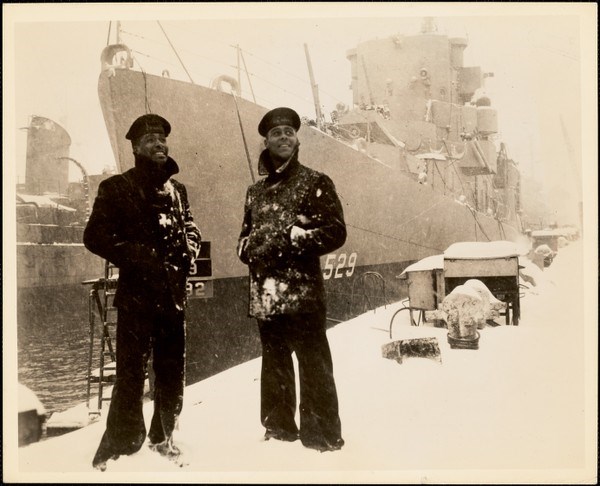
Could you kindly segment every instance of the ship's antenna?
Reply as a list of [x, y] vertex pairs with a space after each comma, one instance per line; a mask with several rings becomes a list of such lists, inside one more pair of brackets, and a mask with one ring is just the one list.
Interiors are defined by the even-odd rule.
[[169, 43], [175, 54], [189, 78], [191, 83], [195, 84], [191, 76], [180, 57], [161, 24], [159, 20], [157, 22], [165, 37]]
[[322, 116], [320, 106], [319, 95], [318, 90], [318, 86], [315, 82], [311, 63], [310, 56], [307, 44], [305, 42], [304, 46], [307, 62], [309, 74], [312, 90], [317, 120], [317, 124], [318, 128], [322, 130]]

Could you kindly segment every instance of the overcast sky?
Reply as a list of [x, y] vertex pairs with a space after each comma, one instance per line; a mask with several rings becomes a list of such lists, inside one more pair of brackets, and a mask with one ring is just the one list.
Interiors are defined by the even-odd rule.
[[[125, 7], [118, 5], [10, 5], [8, 20], [4, 4], [4, 54], [15, 71], [5, 70], [4, 100], [11, 96], [4, 111], [5, 122], [3, 134], [9, 145], [14, 142], [15, 175], [23, 181], [26, 133], [18, 129], [27, 125], [31, 115], [45, 116], [59, 122], [72, 138], [71, 155], [95, 174], [114, 163], [97, 95], [97, 81], [100, 70], [100, 54], [107, 41], [109, 21], [122, 20], [123, 40], [133, 49], [138, 65], [157, 75], [167, 68], [173, 78], [187, 79], [156, 21], [160, 21], [196, 84], [208, 85], [218, 74], [236, 75], [237, 56], [233, 44], [241, 47], [258, 104], [268, 107], [290, 105], [306, 116], [315, 116], [303, 44], [307, 43], [322, 104], [328, 114], [338, 102], [351, 103], [350, 66], [345, 53], [363, 40], [397, 34], [418, 34], [423, 16], [435, 16], [439, 32], [469, 37], [469, 45], [465, 53], [465, 65], [480, 65], [485, 72], [494, 72], [486, 87], [499, 114], [499, 138], [506, 142], [510, 156], [519, 162], [524, 173], [536, 177], [548, 192], [560, 185], [577, 200], [582, 159], [582, 101], [595, 97], [595, 54], [595, 4], [500, 4], [493, 7], [486, 3], [470, 4], [291, 4], [272, 3], [253, 5], [245, 4], [219, 5], [185, 4], [177, 7], [159, 4]], [[243, 97], [252, 98], [246, 78], [242, 76]], [[566, 136], [573, 149], [570, 155], [561, 125], [561, 116], [567, 129]], [[594, 89], [594, 93], [585, 93], [586, 86]]]

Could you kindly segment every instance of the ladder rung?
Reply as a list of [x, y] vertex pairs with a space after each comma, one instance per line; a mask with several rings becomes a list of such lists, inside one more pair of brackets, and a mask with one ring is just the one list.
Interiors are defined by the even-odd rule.
[[[102, 383], [114, 383], [115, 381], [114, 375], [108, 375], [110, 376], [103, 377]], [[100, 381], [99, 377], [95, 376], [91, 376], [93, 377], [90, 377], [90, 383], [98, 384]]]

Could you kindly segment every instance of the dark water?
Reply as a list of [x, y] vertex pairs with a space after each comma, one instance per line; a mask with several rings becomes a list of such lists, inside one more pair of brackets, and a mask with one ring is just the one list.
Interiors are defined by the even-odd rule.
[[[88, 295], [90, 288], [82, 285], [73, 285], [42, 289], [19, 289], [17, 307], [18, 335], [18, 379], [35, 393], [49, 413], [62, 411], [86, 401], [87, 393], [87, 375], [90, 346], [90, 333]], [[214, 289], [210, 298], [191, 300], [187, 312], [187, 327], [186, 380], [189, 385], [259, 356], [261, 348], [256, 322], [247, 317], [247, 277], [214, 280]], [[401, 295], [390, 284], [403, 267], [391, 265], [361, 269], [365, 272], [375, 270], [383, 274], [388, 285], [376, 282], [374, 286], [367, 281], [364, 288], [349, 279], [342, 279], [331, 282], [328, 291], [328, 314], [332, 319], [329, 326], [380, 305], [398, 300]], [[102, 325], [96, 316], [94, 330], [95, 340], [92, 369], [99, 367], [99, 338]], [[92, 386], [92, 394], [98, 389]]]
[[19, 292], [17, 317], [18, 325], [17, 335], [18, 367], [18, 381], [29, 387], [38, 397], [49, 413], [64, 410], [86, 400], [87, 373], [89, 350], [89, 327], [87, 293], [85, 288], [73, 286], [60, 290], [53, 289], [51, 295], [44, 292]]
[[[19, 289], [17, 306], [18, 336], [18, 381], [32, 389], [49, 413], [62, 411], [86, 401], [88, 364], [90, 353], [90, 325], [88, 295], [89, 287], [72, 285], [46, 289]], [[215, 281], [213, 298], [190, 301], [187, 313], [187, 323], [186, 382], [191, 384], [260, 355], [260, 342], [255, 321], [247, 317], [246, 278]], [[92, 349], [92, 370], [99, 368], [101, 323], [94, 306], [94, 345]], [[92, 397], [97, 391], [97, 385], [91, 385]]]

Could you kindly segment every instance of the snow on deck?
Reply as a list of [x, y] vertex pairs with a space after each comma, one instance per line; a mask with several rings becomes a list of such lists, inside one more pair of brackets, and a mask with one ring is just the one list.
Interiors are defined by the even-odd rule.
[[[519, 325], [482, 328], [478, 350], [449, 349], [446, 330], [427, 326], [410, 327], [407, 313], [399, 313], [394, 321], [393, 340], [421, 337], [437, 337], [443, 363], [421, 358], [406, 358], [402, 364], [382, 357], [381, 346], [389, 342], [389, 320], [400, 304], [380, 308], [329, 329], [345, 446], [341, 451], [321, 453], [303, 447], [300, 442], [261, 441], [264, 430], [259, 420], [260, 357], [186, 388], [184, 407], [175, 439], [190, 464], [180, 469], [144, 446], [139, 453], [109, 462], [107, 472], [95, 471], [90, 464], [105, 426], [105, 419], [77, 431], [19, 449], [18, 476], [21, 480], [109, 482], [113, 481], [192, 482], [318, 482], [345, 483], [389, 481], [426, 482], [591, 481], [596, 474], [585, 461], [586, 429], [585, 423], [584, 346], [581, 245], [574, 244], [562, 250], [534, 288], [521, 299], [522, 317]], [[151, 417], [152, 403], [144, 407], [147, 426]]]

